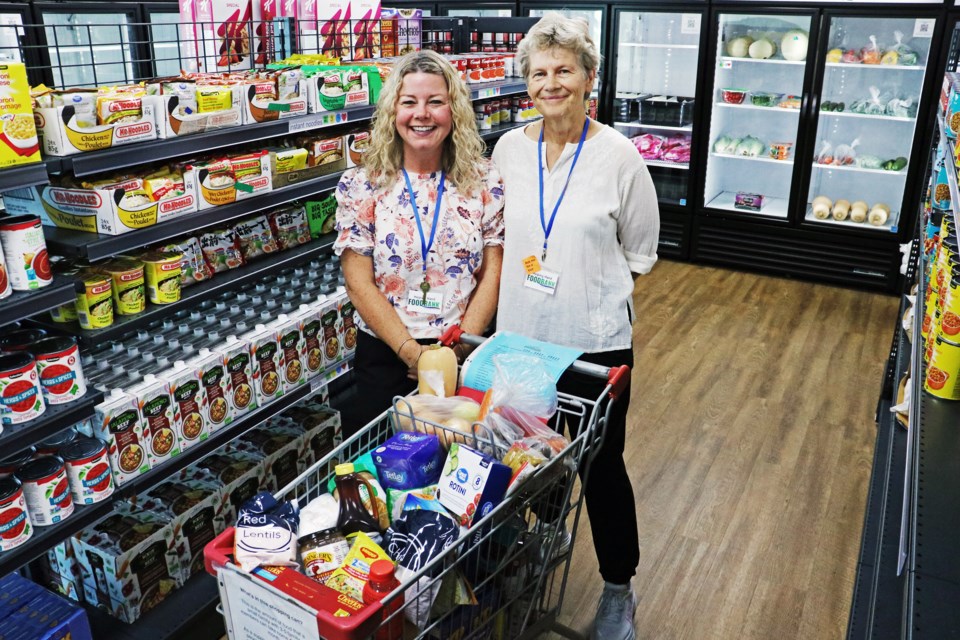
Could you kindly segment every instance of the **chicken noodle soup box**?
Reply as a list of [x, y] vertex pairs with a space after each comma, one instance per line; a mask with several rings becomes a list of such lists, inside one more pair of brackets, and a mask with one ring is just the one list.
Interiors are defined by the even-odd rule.
[[181, 107], [180, 97], [174, 94], [156, 95], [157, 105], [156, 109], [158, 128], [158, 137], [164, 139], [207, 132], [223, 128], [241, 126], [244, 122], [244, 95], [242, 86], [235, 86], [230, 88], [231, 100], [229, 108], [208, 112], [196, 112], [186, 113]]
[[182, 195], [154, 202], [145, 202], [143, 197], [131, 189], [132, 196], [123, 187], [104, 189], [67, 188], [49, 185], [11, 191], [4, 194], [4, 203], [9, 213], [39, 215], [45, 225], [105, 235], [118, 235], [171, 220], [198, 211], [197, 182], [192, 168], [185, 168], [184, 173], [184, 191]]
[[34, 110], [34, 118], [43, 140], [43, 153], [52, 156], [68, 156], [80, 153], [157, 139], [158, 135], [156, 120], [158, 101], [149, 96], [145, 96], [141, 99], [141, 115], [136, 121], [90, 126], [80, 126], [74, 106], [41, 107]]
[[[254, 153], [206, 162], [193, 164], [196, 191], [199, 195], [199, 211], [218, 206], [229, 204], [271, 191], [273, 186], [270, 154], [266, 150]], [[185, 183], [188, 179], [185, 173], [184, 177]]]
[[244, 112], [244, 123], [251, 124], [274, 121], [307, 114], [309, 108], [307, 96], [310, 84], [299, 69], [288, 69], [282, 72], [290, 77], [283, 83], [289, 87], [294, 87], [289, 96], [272, 97], [265, 99], [258, 96], [255, 84], [244, 85], [240, 87], [244, 92], [242, 103]]

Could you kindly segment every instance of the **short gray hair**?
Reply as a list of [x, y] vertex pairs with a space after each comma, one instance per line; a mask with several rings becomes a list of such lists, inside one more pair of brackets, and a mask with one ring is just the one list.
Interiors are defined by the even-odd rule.
[[598, 70], [601, 58], [596, 44], [589, 35], [589, 26], [586, 20], [579, 18], [568, 18], [551, 11], [535, 24], [521, 41], [516, 54], [516, 60], [522, 77], [527, 80], [530, 69], [530, 56], [534, 53], [556, 48], [569, 50], [577, 56], [584, 73]]

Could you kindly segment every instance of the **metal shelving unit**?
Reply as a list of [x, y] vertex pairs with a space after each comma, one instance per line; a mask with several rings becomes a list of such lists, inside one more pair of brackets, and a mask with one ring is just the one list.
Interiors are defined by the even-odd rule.
[[[24, 424], [5, 426], [0, 437], [0, 451], [5, 459], [10, 457], [38, 442], [42, 441], [67, 428], [94, 416], [94, 407], [102, 401], [104, 394], [91, 387], [84, 396], [67, 404], [47, 406], [45, 412], [38, 418]], [[0, 553], [0, 559], [4, 554]]]
[[0, 301], [0, 329], [4, 326], [50, 310], [76, 300], [76, 280], [55, 276], [52, 284], [37, 290], [24, 292], [15, 292], [9, 297]]
[[127, 333], [147, 325], [179, 310], [187, 308], [243, 285], [297, 264], [308, 261], [329, 251], [335, 239], [335, 234], [328, 235], [301, 246], [257, 259], [242, 267], [214, 275], [212, 279], [182, 289], [181, 299], [174, 303], [162, 305], [148, 304], [145, 312], [132, 316], [115, 316], [114, 324], [107, 328], [95, 330], [84, 330], [76, 323], [58, 324], [46, 321], [41, 323], [45, 326], [65, 330], [77, 336], [81, 345], [92, 346], [118, 338]]
[[46, 184], [50, 181], [45, 164], [41, 162], [23, 165], [0, 170], [0, 193], [16, 189]]

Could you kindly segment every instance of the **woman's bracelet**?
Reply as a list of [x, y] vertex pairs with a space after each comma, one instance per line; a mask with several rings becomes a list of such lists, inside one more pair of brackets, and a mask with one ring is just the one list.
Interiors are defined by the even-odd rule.
[[411, 341], [415, 341], [416, 339], [412, 337], [409, 337], [402, 342], [398, 348], [396, 352], [397, 356], [402, 360], [402, 356], [401, 353], [403, 348], [407, 343]]

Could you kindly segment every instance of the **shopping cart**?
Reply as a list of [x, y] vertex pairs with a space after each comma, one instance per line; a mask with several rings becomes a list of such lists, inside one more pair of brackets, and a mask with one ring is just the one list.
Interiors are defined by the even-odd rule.
[[[469, 529], [387, 597], [346, 618], [312, 608], [301, 598], [294, 598], [243, 571], [232, 562], [233, 528], [227, 530], [205, 548], [206, 570], [217, 577], [228, 637], [233, 640], [274, 637], [349, 640], [373, 637], [381, 626], [385, 629], [394, 615], [407, 617], [405, 637], [444, 640], [532, 638], [549, 631], [574, 639], [584, 636], [559, 623], [590, 463], [602, 443], [611, 405], [630, 382], [630, 371], [627, 366], [607, 368], [576, 360], [569, 370], [608, 380], [602, 395], [594, 400], [558, 393], [558, 415], [564, 418], [572, 440], [485, 517], [471, 525]], [[400, 396], [390, 408], [277, 493], [280, 499], [296, 499], [301, 506], [325, 493], [337, 462], [350, 461], [384, 443], [404, 424], [416, 422], [417, 430], [432, 432], [502, 458], [505, 445], [478, 423], [466, 434], [414, 416], [408, 402]], [[464, 334], [456, 326], [441, 338], [444, 344], [481, 345], [484, 339]], [[476, 604], [460, 604], [449, 596], [467, 581]], [[565, 530], [570, 533], [569, 547], [557, 532]], [[398, 599], [403, 598], [403, 606], [394, 610]], [[574, 474], [581, 469], [579, 482]]]

